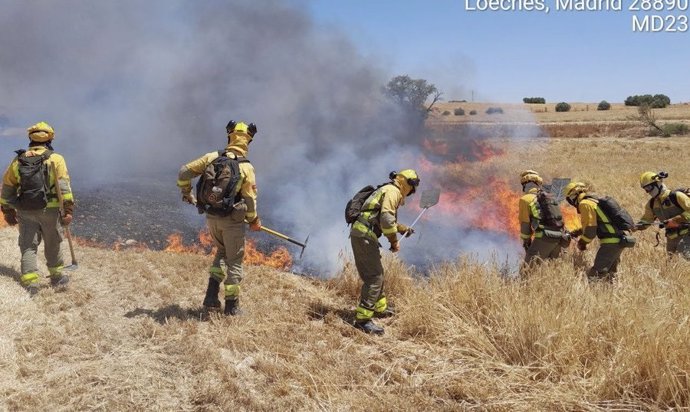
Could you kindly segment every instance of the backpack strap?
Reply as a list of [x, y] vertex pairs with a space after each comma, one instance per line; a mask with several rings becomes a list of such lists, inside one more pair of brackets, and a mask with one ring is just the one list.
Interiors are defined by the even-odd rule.
[[673, 204], [677, 207], [681, 209], [683, 209], [681, 205], [679, 203], [677, 199], [677, 194], [680, 190], [675, 189], [677, 190], [672, 190], [668, 197]]

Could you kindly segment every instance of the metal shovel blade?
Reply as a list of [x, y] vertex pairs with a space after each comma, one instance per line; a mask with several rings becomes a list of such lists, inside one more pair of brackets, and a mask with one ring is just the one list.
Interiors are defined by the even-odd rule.
[[440, 194], [440, 189], [436, 188], [431, 188], [433, 189], [428, 189], [424, 190], [421, 194], [420, 203], [420, 208], [424, 209], [429, 208], [437, 204], [439, 200]]
[[571, 178], [553, 178], [550, 186], [547, 190], [553, 194], [556, 201], [560, 202], [566, 199], [563, 193], [563, 189], [571, 182]]

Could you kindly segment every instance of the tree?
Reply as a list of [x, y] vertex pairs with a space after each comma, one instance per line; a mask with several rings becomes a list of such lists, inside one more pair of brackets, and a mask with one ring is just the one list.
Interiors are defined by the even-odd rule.
[[572, 106], [565, 102], [558, 102], [560, 103], [556, 104], [555, 109], [556, 112], [566, 112], [570, 111], [571, 107]]
[[598, 104], [597, 109], [597, 110], [602, 111], [610, 110], [611, 106], [606, 100], [603, 100]]
[[[441, 100], [442, 93], [432, 84], [423, 79], [413, 79], [406, 75], [399, 75], [390, 80], [387, 85], [383, 88], [383, 93], [392, 100], [408, 111], [421, 114], [425, 117], [437, 101]], [[433, 96], [430, 104], [425, 106], [430, 96]]]

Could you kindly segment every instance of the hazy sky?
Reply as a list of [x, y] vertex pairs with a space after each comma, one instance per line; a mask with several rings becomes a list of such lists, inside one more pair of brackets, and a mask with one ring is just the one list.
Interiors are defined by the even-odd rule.
[[[428, 79], [445, 91], [447, 99], [470, 99], [474, 90], [476, 100], [516, 102], [527, 96], [541, 96], [550, 101], [600, 101], [621, 102], [630, 94], [665, 93], [675, 102], [690, 100], [690, 31], [670, 33], [633, 32], [631, 8], [634, 0], [622, 0], [621, 11], [556, 11], [556, 0], [539, 0], [551, 9], [548, 13], [537, 11], [467, 11], [466, 3], [477, 8], [477, 0], [316, 0], [306, 3], [318, 24], [336, 27], [347, 35], [368, 58], [377, 59], [394, 72]], [[689, 9], [685, 11], [636, 12], [640, 20], [646, 15], [659, 15], [669, 23], [675, 19], [675, 29], [682, 28], [684, 20], [690, 17]], [[677, 3], [682, 7], [688, 7], [684, 0]]]

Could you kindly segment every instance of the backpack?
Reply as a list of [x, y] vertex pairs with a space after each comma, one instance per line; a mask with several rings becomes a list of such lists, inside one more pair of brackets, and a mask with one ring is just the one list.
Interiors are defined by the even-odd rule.
[[546, 229], [557, 230], [561, 230], [564, 226], [562, 214], [559, 203], [551, 193], [541, 189], [537, 194], [536, 198], [538, 207], [540, 211], [540, 224], [544, 226]]
[[617, 203], [614, 199], [609, 196], [604, 196], [596, 198], [595, 197], [587, 196], [587, 198], [592, 198], [598, 200], [598, 206], [604, 214], [610, 221], [615, 228], [621, 231], [627, 231], [632, 230], [635, 226], [634, 221], [628, 212]]
[[53, 150], [46, 150], [42, 155], [26, 156], [26, 150], [16, 150], [17, 155], [19, 180], [18, 194], [16, 207], [21, 210], [40, 210], [46, 208], [48, 201], [49, 195], [49, 168], [45, 162], [52, 154]]
[[355, 222], [358, 218], [361, 213], [369, 210], [364, 210], [362, 209], [367, 200], [376, 190], [385, 185], [386, 184], [382, 184], [375, 187], [370, 185], [366, 186], [357, 192], [347, 203], [345, 209], [345, 220], [347, 224], [351, 224]]
[[680, 192], [684, 193], [685, 195], [690, 197], [690, 188], [681, 188], [673, 190], [672, 190], [669, 196], [669, 198], [674, 205], [681, 209], [683, 209], [683, 208], [679, 203], [677, 199], [677, 193]]
[[196, 187], [197, 207], [200, 214], [205, 213], [217, 216], [227, 216], [232, 212], [234, 204], [239, 201], [240, 193], [236, 188], [241, 178], [239, 164], [250, 162], [245, 158], [238, 157], [233, 154], [231, 158], [224, 150], [218, 150], [218, 157], [209, 163], [200, 177]]

